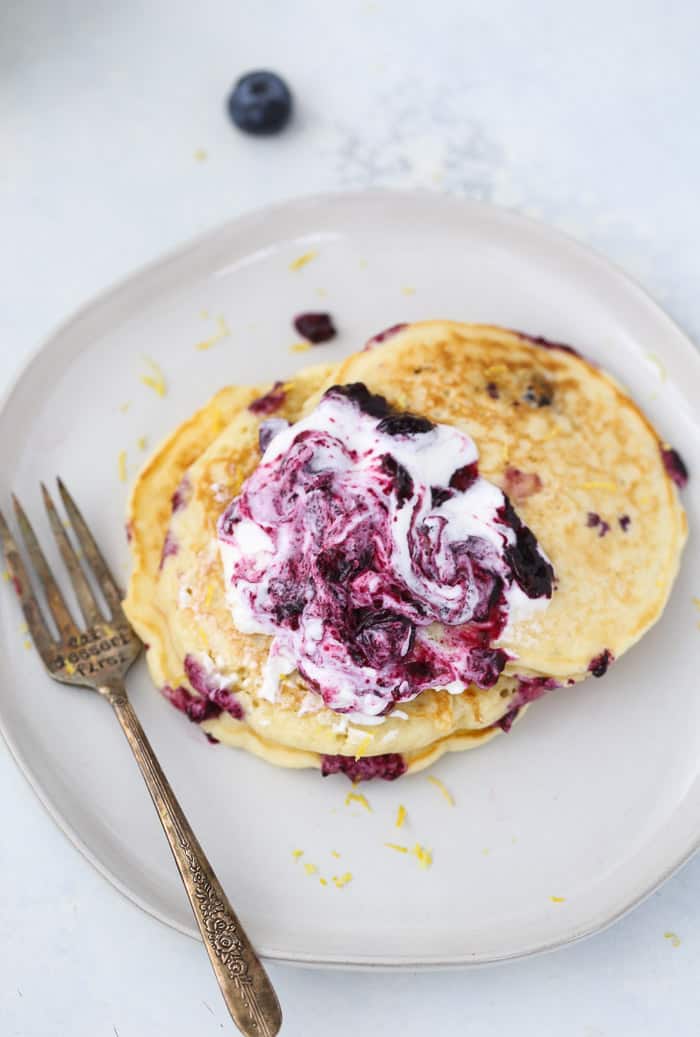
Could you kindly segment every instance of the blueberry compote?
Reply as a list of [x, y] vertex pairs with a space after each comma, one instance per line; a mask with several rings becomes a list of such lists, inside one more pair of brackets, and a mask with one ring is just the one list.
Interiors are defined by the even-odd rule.
[[404, 774], [407, 768], [404, 759], [400, 754], [392, 753], [356, 759], [352, 756], [334, 755], [322, 755], [321, 770], [323, 777], [337, 773], [343, 773], [354, 782], [379, 778], [386, 780], [394, 780]]
[[399, 701], [410, 699], [426, 688], [440, 687], [456, 693], [471, 683], [486, 689], [495, 683], [508, 658], [496, 645], [510, 620], [524, 619], [545, 606], [552, 593], [553, 571], [530, 529], [525, 527], [501, 489], [479, 476], [476, 444], [460, 430], [416, 415], [392, 411], [386, 400], [359, 383], [329, 388], [312, 414], [292, 426], [276, 428], [259, 465], [220, 519], [218, 531], [233, 622], [242, 632], [274, 635], [262, 693], [274, 701], [280, 676], [295, 669], [331, 709], [378, 723]]

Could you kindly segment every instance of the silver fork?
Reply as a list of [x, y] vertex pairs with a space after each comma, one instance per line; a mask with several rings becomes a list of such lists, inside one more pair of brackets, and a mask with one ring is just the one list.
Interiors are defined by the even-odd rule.
[[133, 751], [165, 832], [228, 1010], [240, 1031], [249, 1037], [275, 1037], [282, 1022], [280, 1005], [270, 981], [193, 832], [161, 768], [127, 696], [123, 678], [143, 647], [126, 619], [121, 606], [122, 595], [90, 531], [60, 478], [58, 486], [71, 526], [108, 607], [109, 617], [105, 618], [45, 485], [41, 487], [50, 524], [68, 572], [85, 622], [82, 629], [74, 621], [18, 498], [12, 496], [17, 520], [35, 574], [42, 587], [58, 633], [57, 639], [50, 631], [29, 580], [28, 573], [6, 522], [0, 511], [0, 537], [10, 576], [35, 645], [50, 676], [59, 681], [96, 690], [111, 704]]

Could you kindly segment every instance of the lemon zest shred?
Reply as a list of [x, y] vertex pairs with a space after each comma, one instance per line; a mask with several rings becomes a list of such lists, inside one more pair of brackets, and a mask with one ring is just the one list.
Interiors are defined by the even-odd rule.
[[204, 601], [204, 605], [208, 608], [211, 604], [213, 596], [214, 590], [214, 584], [210, 582], [207, 584]]
[[310, 862], [306, 862], [304, 865], [304, 869], [307, 875], [310, 876], [318, 872], [318, 866]]
[[326, 878], [320, 877], [319, 881], [322, 886], [325, 887], [328, 885]]
[[421, 868], [428, 869], [432, 864], [433, 859], [431, 852], [426, 849], [418, 843], [416, 844], [411, 852], [416, 857]]
[[25, 650], [31, 650], [32, 646], [31, 640], [25, 639], [23, 643], [24, 645]]
[[449, 805], [454, 806], [455, 802], [454, 798], [442, 781], [438, 778], [432, 775], [428, 775], [426, 779], [438, 789], [449, 804]]
[[64, 669], [68, 675], [73, 675], [76, 671], [76, 667], [69, 661], [64, 662]]
[[202, 351], [207, 350], [222, 340], [230, 335], [230, 330], [224, 316], [217, 317], [218, 331], [212, 336], [195, 344], [195, 349]]
[[137, 441], [137, 445], [140, 450], [145, 450], [147, 445], [147, 438], [145, 435], [138, 437]]
[[207, 636], [205, 632], [201, 626], [196, 626], [195, 630], [198, 636], [201, 645], [205, 650], [209, 648], [209, 642]]
[[356, 761], [364, 756], [372, 741], [372, 735], [367, 735], [359, 744], [356, 748], [354, 757]]
[[127, 478], [127, 465], [126, 467], [127, 454], [126, 450], [120, 450], [118, 457], [118, 471], [120, 482], [126, 482]]
[[292, 851], [292, 856], [295, 861], [300, 859], [301, 856], [303, 856], [304, 851], [300, 849], [296, 849]]
[[554, 903], [561, 903], [565, 902], [566, 898], [564, 897], [552, 895], [548, 898]]
[[119, 410], [121, 413], [125, 413], [129, 410], [131, 403], [132, 402], [128, 401], [119, 406]]
[[581, 489], [588, 490], [600, 489], [610, 492], [617, 492], [618, 488], [617, 484], [611, 481], [605, 480], [589, 480], [591, 481], [586, 481], [579, 484]]
[[408, 854], [409, 851], [407, 846], [406, 846], [388, 842], [384, 844], [385, 847], [404, 854]]
[[484, 373], [487, 378], [494, 378], [506, 373], [508, 370], [507, 366], [503, 363], [495, 363], [485, 368]]
[[365, 796], [361, 793], [349, 792], [345, 799], [345, 805], [348, 806], [353, 802], [355, 802], [362, 806], [369, 812], [371, 812], [371, 807]]
[[292, 271], [298, 271], [316, 258], [318, 253], [314, 250], [311, 250], [301, 255], [290, 263], [289, 268]]
[[153, 371], [153, 375], [141, 375], [140, 379], [142, 383], [154, 390], [158, 396], [162, 398], [166, 395], [167, 388], [165, 379], [162, 370], [158, 364], [150, 358], [146, 357], [146, 362]]
[[196, 161], [202, 162], [207, 159], [207, 152], [204, 148], [199, 148], [195, 150], [193, 156]]
[[700, 609], [700, 597], [695, 597], [695, 595], [692, 599], [693, 604], [698, 608]]
[[333, 882], [337, 888], [342, 888], [350, 882], [351, 882], [353, 878], [352, 873], [347, 872], [340, 876], [333, 876]]
[[395, 824], [395, 827], [400, 828], [404, 825], [407, 816], [407, 812], [405, 806], [401, 804], [398, 808], [397, 813]]
[[412, 287], [408, 286], [403, 286], [401, 289], [402, 294], [408, 296], [415, 295], [416, 289]]
[[341, 854], [334, 850], [330, 852], [332, 853], [331, 854], [334, 858], [339, 859], [341, 858]]
[[4, 569], [2, 575], [4, 581], [9, 582], [12, 578], [10, 573], [8, 569]]
[[677, 934], [671, 931], [664, 932], [664, 938], [670, 941], [672, 946], [677, 947], [681, 945], [681, 941]]
[[309, 351], [311, 348], [311, 343], [307, 341], [300, 341], [288, 347], [291, 353], [303, 353]]

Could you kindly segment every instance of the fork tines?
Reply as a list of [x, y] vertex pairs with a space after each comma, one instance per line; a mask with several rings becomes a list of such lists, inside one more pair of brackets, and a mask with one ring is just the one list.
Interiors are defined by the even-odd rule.
[[[58, 644], [65, 643], [81, 633], [71, 614], [26, 514], [17, 497], [13, 495], [14, 510], [31, 566], [44, 592], [47, 604], [58, 631], [58, 640], [51, 635], [32, 587], [27, 569], [6, 521], [0, 511], [0, 539], [10, 578], [17, 594], [31, 635], [44, 662], [49, 665]], [[109, 622], [126, 622], [121, 607], [121, 593], [83, 517], [62, 481], [57, 479], [58, 488], [76, 538], [108, 606], [109, 614], [105, 616], [95, 596], [47, 488], [41, 483], [42, 493], [51, 528], [70, 577], [82, 615], [88, 627]]]

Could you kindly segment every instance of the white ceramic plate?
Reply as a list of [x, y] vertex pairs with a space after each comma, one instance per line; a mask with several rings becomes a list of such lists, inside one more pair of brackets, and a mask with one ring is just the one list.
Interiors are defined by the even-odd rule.
[[[129, 682], [137, 711], [213, 864], [263, 955], [287, 962], [412, 968], [489, 962], [555, 947], [601, 929], [648, 894], [695, 850], [700, 840], [700, 633], [692, 596], [700, 595], [700, 552], [693, 546], [700, 482], [691, 480], [685, 498], [691, 517], [691, 541], [672, 600], [660, 624], [603, 679], [556, 693], [534, 705], [521, 725], [483, 748], [444, 759], [433, 769], [454, 793], [453, 808], [423, 776], [363, 786], [373, 812], [343, 802], [350, 787], [345, 777], [279, 770], [242, 753], [211, 745], [154, 691], [141, 664]], [[608, 263], [562, 235], [501, 210], [431, 195], [370, 193], [303, 200], [244, 217], [141, 272], [84, 309], [47, 342], [19, 378], [0, 415], [0, 500], [16, 489], [49, 543], [36, 485], [60, 472], [78, 500], [118, 573], [125, 577], [127, 561], [122, 522], [128, 487], [118, 479], [118, 452], [127, 449], [130, 479], [142, 458], [138, 436], [155, 443], [223, 384], [287, 376], [303, 362], [340, 358], [378, 330], [399, 321], [440, 317], [498, 323], [571, 343], [615, 373], [684, 456], [692, 472], [700, 473], [700, 359], [688, 340], [644, 293]], [[52, 684], [24, 644], [19, 611], [11, 593], [1, 593], [0, 718], [6, 739], [41, 800], [83, 853], [124, 893], [148, 911], [182, 931], [195, 935], [191, 914], [146, 792], [111, 710], [96, 695]], [[335, 342], [300, 356], [293, 353], [292, 314], [314, 308], [331, 310], [342, 333]], [[163, 400], [140, 381], [149, 356], [161, 365], [169, 386]], [[434, 866], [423, 872], [414, 858], [383, 847], [389, 841], [432, 848]], [[194, 346], [214, 333], [221, 314], [232, 333], [204, 352]], [[400, 832], [393, 825], [399, 803], [406, 805], [409, 820]], [[311, 249], [318, 255], [295, 272], [289, 263]], [[303, 860], [315, 863], [329, 884], [304, 873]], [[338, 890], [331, 877], [352, 872], [352, 882]]]

